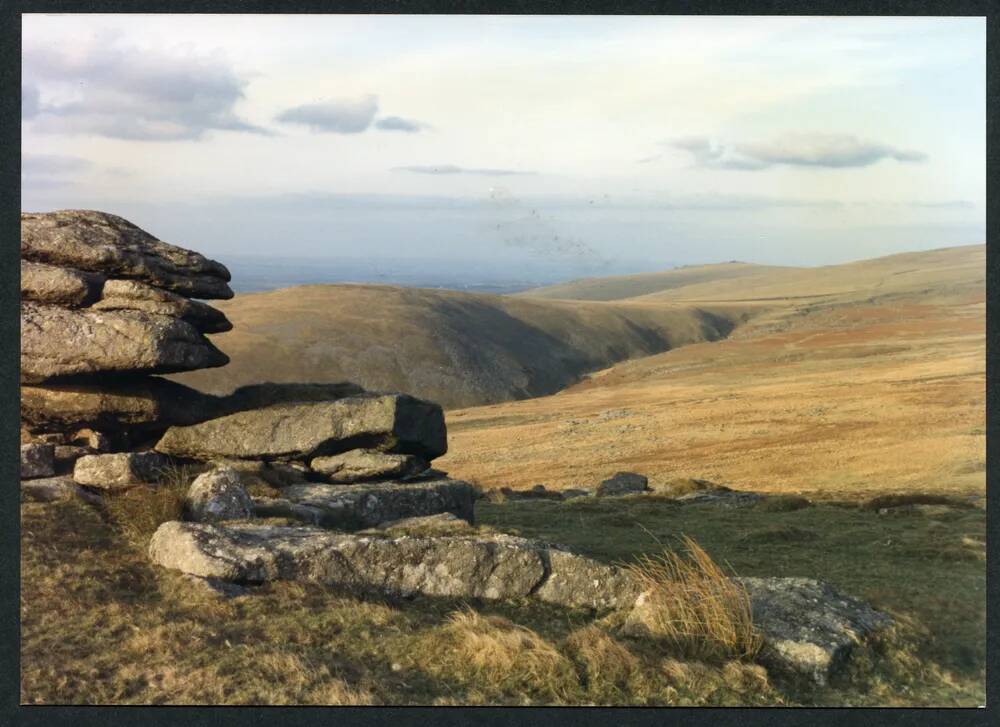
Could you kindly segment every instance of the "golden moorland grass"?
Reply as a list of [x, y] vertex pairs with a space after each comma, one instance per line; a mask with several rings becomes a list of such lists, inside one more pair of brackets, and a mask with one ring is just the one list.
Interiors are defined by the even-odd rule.
[[644, 555], [627, 567], [643, 587], [641, 617], [633, 627], [640, 627], [643, 634], [667, 642], [673, 652], [699, 660], [752, 659], [762, 647], [761, 639], [753, 624], [749, 594], [719, 566], [690, 536], [681, 537], [683, 552], [667, 551], [654, 555]]
[[754, 321], [723, 342], [693, 345], [614, 366], [554, 396], [447, 412], [450, 452], [437, 463], [452, 475], [490, 487], [526, 488], [541, 483], [552, 489], [592, 487], [618, 470], [645, 473], [655, 486], [679, 478], [702, 478], [740, 489], [822, 497], [865, 497], [921, 491], [940, 494], [982, 494], [985, 487], [985, 325], [981, 293], [933, 305], [899, 302], [818, 309]]

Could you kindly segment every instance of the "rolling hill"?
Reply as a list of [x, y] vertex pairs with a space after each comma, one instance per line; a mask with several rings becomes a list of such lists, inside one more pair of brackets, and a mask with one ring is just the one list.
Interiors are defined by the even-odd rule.
[[[550, 488], [591, 487], [618, 470], [641, 472], [655, 482], [677, 477], [705, 478], [741, 489], [849, 499], [891, 492], [981, 495], [985, 486], [985, 245], [895, 256], [826, 269], [794, 270], [692, 284], [630, 299], [650, 303], [734, 300], [754, 295], [775, 305], [718, 342], [698, 344], [618, 364], [594, 374], [554, 396], [448, 412], [450, 451], [439, 464], [453, 475], [489, 486], [525, 488], [541, 482]], [[517, 457], [504, 456], [516, 447]]]
[[858, 301], [878, 297], [931, 293], [942, 294], [983, 284], [985, 277], [985, 245], [970, 245], [918, 252], [906, 253], [836, 265], [816, 267], [779, 267], [737, 263], [686, 267], [652, 274], [587, 279], [525, 291], [520, 296], [535, 298], [585, 300], [623, 300], [694, 302], [742, 302], [749, 301], [787, 302], [828, 299], [832, 302]]
[[772, 267], [740, 263], [691, 267], [652, 274], [586, 280], [505, 296], [374, 285], [312, 285], [244, 295], [217, 304], [235, 325], [232, 331], [212, 337], [214, 343], [232, 358], [227, 367], [176, 375], [174, 379], [211, 393], [224, 394], [241, 385], [263, 382], [320, 382], [353, 381], [371, 389], [401, 391], [440, 402], [446, 408], [470, 407], [553, 394], [581, 380], [586, 375], [623, 361], [651, 356], [691, 344], [720, 340], [751, 319], [758, 330], [788, 326], [788, 321], [814, 308], [917, 299], [923, 302], [975, 293], [984, 286], [985, 246], [979, 245], [897, 255], [842, 265], [813, 268]]
[[555, 393], [588, 373], [622, 360], [654, 354], [686, 344], [721, 339], [756, 309], [749, 305], [691, 306], [655, 301], [614, 303], [543, 300], [447, 291], [368, 285], [313, 285], [238, 296], [218, 304], [234, 324], [233, 331], [212, 337], [214, 343], [229, 355], [232, 363], [217, 371], [205, 370], [173, 376], [175, 380], [211, 393], [226, 393], [241, 385], [262, 382], [318, 382], [353, 381], [370, 389], [401, 391], [436, 401], [447, 407], [470, 406]]

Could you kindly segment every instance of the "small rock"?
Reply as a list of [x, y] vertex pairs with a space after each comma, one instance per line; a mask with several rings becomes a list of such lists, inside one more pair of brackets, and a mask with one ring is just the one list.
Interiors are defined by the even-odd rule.
[[504, 498], [511, 500], [545, 499], [552, 500], [558, 500], [563, 498], [561, 492], [547, 490], [544, 485], [539, 484], [528, 490], [517, 490], [507, 487], [500, 488], [500, 492]]
[[592, 491], [586, 489], [572, 488], [561, 491], [562, 499], [567, 500], [581, 497], [585, 497], [593, 494]]
[[88, 448], [95, 453], [105, 453], [109, 451], [112, 445], [112, 441], [110, 437], [102, 432], [88, 428], [84, 428], [74, 433], [69, 439], [70, 443]]
[[873, 634], [888, 628], [892, 622], [891, 618], [860, 601], [839, 592], [827, 583], [807, 578], [737, 578], [750, 595], [754, 623], [764, 638], [764, 647], [759, 660], [770, 668], [803, 674], [812, 678], [818, 684], [825, 684], [847, 661], [852, 651]]
[[310, 463], [310, 469], [325, 476], [329, 481], [337, 483], [350, 483], [366, 481], [405, 478], [418, 474], [427, 469], [427, 462], [413, 455], [384, 453], [376, 450], [357, 449], [333, 456], [314, 458]]
[[50, 444], [25, 444], [20, 447], [21, 462], [20, 467], [20, 475], [22, 479], [50, 477], [54, 475], [55, 467], [55, 447]]
[[618, 496], [643, 492], [648, 490], [648, 481], [647, 477], [636, 473], [628, 472], [618, 472], [611, 477], [601, 482], [597, 489], [597, 496]]
[[705, 490], [695, 492], [675, 498], [676, 502], [688, 505], [705, 505], [726, 508], [738, 508], [755, 506], [763, 500], [764, 496], [757, 493], [725, 489]]
[[187, 506], [190, 517], [197, 522], [215, 522], [226, 520], [250, 519], [254, 514], [254, 504], [244, 486], [239, 472], [231, 468], [224, 467], [211, 470], [198, 476], [191, 485], [187, 494]]
[[89, 492], [78, 485], [69, 477], [54, 477], [48, 478], [21, 481], [21, 495], [23, 499], [36, 502], [51, 502], [67, 500], [77, 498], [92, 504], [99, 504], [103, 501], [98, 495]]
[[155, 451], [89, 455], [76, 460], [72, 478], [78, 483], [103, 488], [113, 488], [137, 483], [156, 484], [168, 476], [174, 461], [170, 458]]

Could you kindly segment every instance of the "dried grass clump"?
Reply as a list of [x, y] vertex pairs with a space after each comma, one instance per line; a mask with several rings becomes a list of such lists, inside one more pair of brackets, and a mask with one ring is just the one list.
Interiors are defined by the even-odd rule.
[[499, 616], [480, 614], [468, 608], [451, 614], [443, 626], [429, 634], [418, 656], [424, 669], [439, 679], [475, 686], [476, 690], [486, 696], [527, 696], [532, 699], [560, 703], [570, 700], [580, 688], [573, 664], [550, 643], [533, 631]]
[[129, 543], [137, 547], [144, 548], [161, 523], [183, 519], [188, 488], [196, 473], [192, 468], [181, 466], [170, 466], [162, 471], [157, 486], [137, 486], [121, 492], [108, 495], [105, 500], [105, 510], [113, 526], [120, 531]]
[[761, 639], [753, 625], [750, 599], [747, 591], [728, 575], [695, 541], [686, 536], [682, 539], [686, 555], [669, 552], [659, 556], [646, 556], [628, 567], [644, 589], [642, 600], [626, 620], [625, 627], [628, 632], [653, 637], [666, 643], [678, 653], [692, 658], [709, 660], [748, 659], [754, 657], [761, 647]]
[[564, 641], [564, 650], [577, 666], [580, 682], [590, 698], [601, 704], [622, 704], [642, 690], [642, 666], [640, 660], [622, 644], [597, 625], [591, 624], [571, 632]]

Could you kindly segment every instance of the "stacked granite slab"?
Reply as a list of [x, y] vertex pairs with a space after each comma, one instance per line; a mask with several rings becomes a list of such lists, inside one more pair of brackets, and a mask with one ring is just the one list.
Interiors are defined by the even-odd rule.
[[[148, 454], [137, 459], [130, 450], [145, 448], [172, 424], [192, 424], [215, 414], [215, 399], [155, 375], [225, 365], [229, 359], [204, 336], [232, 328], [224, 313], [196, 299], [230, 299], [229, 272], [224, 266], [197, 253], [161, 241], [120, 217], [97, 211], [67, 210], [49, 213], [24, 213], [21, 217], [21, 413], [22, 475], [24, 479], [64, 474], [88, 456], [115, 454], [107, 464], [124, 480], [163, 464], [162, 458]], [[99, 463], [90, 460], [90, 471]]]
[[[402, 518], [451, 513], [471, 522], [476, 491], [469, 483], [449, 479], [442, 473], [429, 467], [433, 459], [447, 452], [445, 418], [439, 405], [402, 394], [382, 394], [344, 388], [343, 395], [335, 398], [332, 391], [316, 401], [291, 400], [241, 410], [190, 426], [171, 427], [155, 446], [156, 452], [175, 458], [198, 461], [240, 472], [248, 484], [264, 482], [277, 496], [254, 498], [255, 511], [258, 516], [290, 518], [329, 528], [355, 530]], [[266, 401], [274, 402], [273, 392]], [[300, 399], [301, 391], [291, 395]]]

